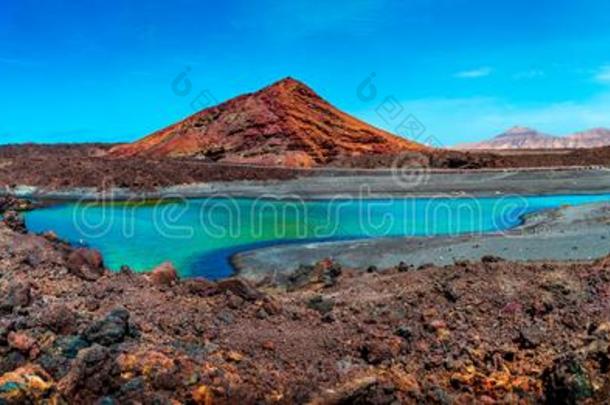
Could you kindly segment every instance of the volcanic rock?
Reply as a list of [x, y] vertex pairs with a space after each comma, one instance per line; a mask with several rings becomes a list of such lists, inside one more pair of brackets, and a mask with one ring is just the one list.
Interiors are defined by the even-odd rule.
[[169, 262], [165, 262], [157, 267], [150, 273], [149, 277], [151, 282], [156, 285], [161, 286], [169, 286], [175, 283], [179, 280], [177, 272], [173, 264]]
[[27, 231], [26, 227], [25, 222], [22, 216], [15, 211], [9, 210], [4, 213], [3, 220], [4, 224], [14, 231], [21, 233], [26, 233]]
[[580, 361], [570, 354], [556, 359], [552, 365], [543, 371], [542, 377], [547, 403], [552, 404], [573, 404], [581, 402], [593, 395], [593, 389], [591, 381], [586, 369]]
[[7, 289], [6, 295], [3, 298], [5, 299], [0, 299], [0, 309], [11, 310], [16, 307], [26, 307], [30, 304], [31, 300], [31, 287], [30, 283], [16, 282], [12, 282]]
[[242, 279], [234, 278], [231, 278], [219, 281], [216, 285], [217, 292], [222, 292], [229, 291], [245, 300], [250, 301], [255, 301], [264, 297], [264, 294], [255, 288], [251, 286], [248, 282]]
[[121, 343], [124, 339], [130, 335], [130, 328], [129, 321], [130, 315], [128, 311], [124, 309], [116, 309], [112, 311], [104, 318], [95, 322], [87, 328], [83, 335], [86, 340], [91, 343], [96, 343], [106, 347], [114, 344]]
[[99, 251], [91, 249], [80, 248], [71, 252], [66, 261], [66, 266], [71, 273], [85, 280], [91, 281], [95, 281], [104, 274], [104, 268], [102, 256]]
[[154, 133], [132, 144], [117, 146], [110, 151], [110, 155], [120, 157], [144, 156], [149, 157], [199, 157], [210, 161], [308, 167], [327, 164], [341, 158], [363, 155], [389, 155], [403, 152], [428, 150], [424, 146], [373, 127], [335, 108], [304, 84], [291, 78], [286, 78], [255, 93], [240, 96], [214, 107], [208, 108], [178, 123]]

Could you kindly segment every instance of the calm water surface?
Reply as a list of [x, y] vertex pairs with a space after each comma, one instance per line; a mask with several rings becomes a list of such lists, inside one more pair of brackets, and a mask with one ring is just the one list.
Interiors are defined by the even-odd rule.
[[102, 252], [107, 266], [115, 270], [125, 264], [138, 271], [146, 271], [167, 260], [173, 262], [183, 277], [202, 276], [214, 279], [229, 276], [232, 270], [228, 260], [234, 253], [260, 246], [318, 240], [332, 240], [395, 236], [433, 236], [506, 230], [519, 224], [524, 214], [544, 209], [595, 202], [610, 201], [610, 194], [600, 195], [576, 195], [484, 198], [431, 198], [363, 200], [330, 200], [308, 201], [265, 199], [236, 199], [222, 198], [164, 201], [141, 203], [70, 203], [36, 210], [26, 214], [26, 222], [29, 229], [35, 232], [52, 230], [60, 237], [72, 243], [97, 248]]

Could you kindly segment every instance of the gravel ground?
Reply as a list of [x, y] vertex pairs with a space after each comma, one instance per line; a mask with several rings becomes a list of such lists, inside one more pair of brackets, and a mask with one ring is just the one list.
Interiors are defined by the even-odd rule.
[[334, 172], [326, 170], [318, 174], [294, 179], [250, 181], [214, 181], [162, 187], [154, 191], [133, 190], [128, 188], [112, 188], [103, 193], [93, 187], [63, 187], [58, 189], [29, 186], [3, 187], [1, 193], [27, 197], [75, 199], [94, 199], [103, 197], [118, 199], [149, 198], [158, 198], [166, 196], [178, 196], [189, 198], [223, 195], [249, 197], [258, 197], [267, 195], [290, 198], [373, 198], [453, 195], [488, 196], [499, 195], [584, 194], [602, 193], [610, 191], [610, 170], [601, 168], [561, 169], [552, 169], [461, 171], [443, 170], [439, 171], [395, 173], [385, 170], [357, 171], [355, 175], [344, 170]]

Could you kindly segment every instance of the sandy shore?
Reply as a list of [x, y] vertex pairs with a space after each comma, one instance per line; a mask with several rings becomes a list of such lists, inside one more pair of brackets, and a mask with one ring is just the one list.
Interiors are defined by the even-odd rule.
[[318, 198], [369, 198], [459, 195], [485, 196], [519, 194], [521, 195], [602, 193], [610, 190], [610, 170], [599, 168], [589, 168], [569, 169], [552, 169], [461, 171], [443, 170], [416, 172], [393, 173], [387, 170], [352, 171], [346, 170], [324, 171], [317, 175], [287, 180], [214, 182], [172, 186], [158, 189], [154, 191], [135, 191], [124, 188], [114, 188], [102, 193], [94, 188], [48, 189], [29, 186], [6, 187], [0, 190], [0, 194], [9, 194], [25, 198], [67, 199], [72, 200], [105, 198], [118, 200], [139, 199], [153, 199], [171, 197], [191, 198], [217, 196], [259, 197], [266, 196], [313, 199]]
[[416, 266], [427, 264], [446, 265], [462, 260], [477, 260], [486, 255], [498, 256], [511, 261], [543, 260], [547, 261], [590, 260], [610, 254], [610, 202], [580, 206], [559, 208], [526, 216], [522, 226], [503, 233], [468, 235], [453, 237], [411, 238], [388, 238], [353, 241], [277, 246], [238, 254], [232, 259], [241, 276], [252, 279], [259, 279], [270, 273], [281, 275], [289, 274], [301, 264], [312, 264], [326, 258], [331, 258], [347, 267], [362, 268], [372, 265], [382, 268], [389, 268], [401, 262]]

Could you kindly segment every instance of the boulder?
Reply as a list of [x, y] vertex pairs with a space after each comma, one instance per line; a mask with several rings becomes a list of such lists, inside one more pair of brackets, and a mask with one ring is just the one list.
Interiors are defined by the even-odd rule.
[[8, 343], [10, 347], [15, 349], [25, 354], [29, 353], [36, 345], [36, 340], [29, 336], [23, 333], [13, 332], [8, 333]]
[[216, 285], [217, 291], [220, 293], [227, 291], [229, 291], [245, 300], [250, 301], [255, 301], [259, 299], [262, 299], [265, 295], [261, 292], [242, 279], [236, 278], [231, 278], [219, 281]]
[[213, 295], [217, 292], [215, 283], [202, 278], [195, 278], [189, 279], [181, 283], [181, 287], [186, 294], [193, 295], [201, 297], [205, 297]]
[[574, 356], [569, 354], [555, 359], [552, 365], [545, 369], [542, 375], [543, 386], [546, 398], [546, 402], [550, 404], [571, 404], [580, 403], [592, 397], [593, 393], [593, 384], [585, 366]]
[[105, 273], [102, 255], [99, 251], [92, 249], [81, 248], [73, 251], [68, 255], [66, 262], [66, 266], [71, 273], [82, 279], [89, 281], [94, 281], [100, 278]]
[[83, 334], [84, 339], [91, 344], [96, 343], [103, 346], [109, 346], [123, 342], [125, 338], [131, 335], [129, 322], [130, 314], [126, 309], [120, 308], [112, 311], [103, 319], [96, 321], [87, 328]]
[[171, 262], [166, 262], [153, 269], [149, 276], [149, 280], [155, 285], [160, 286], [170, 286], [178, 282], [179, 278], [177, 272], [175, 268]]
[[104, 396], [117, 391], [119, 387], [118, 384], [118, 378], [120, 371], [111, 350], [105, 347], [96, 344], [90, 347], [80, 350], [69, 372], [60, 382], [58, 386], [59, 392], [69, 397], [75, 395], [78, 390], [81, 397], [88, 398]]
[[60, 303], [61, 304], [53, 304], [44, 309], [40, 314], [38, 321], [39, 325], [44, 326], [59, 334], [70, 334], [75, 332], [77, 327], [77, 314], [65, 305]]

